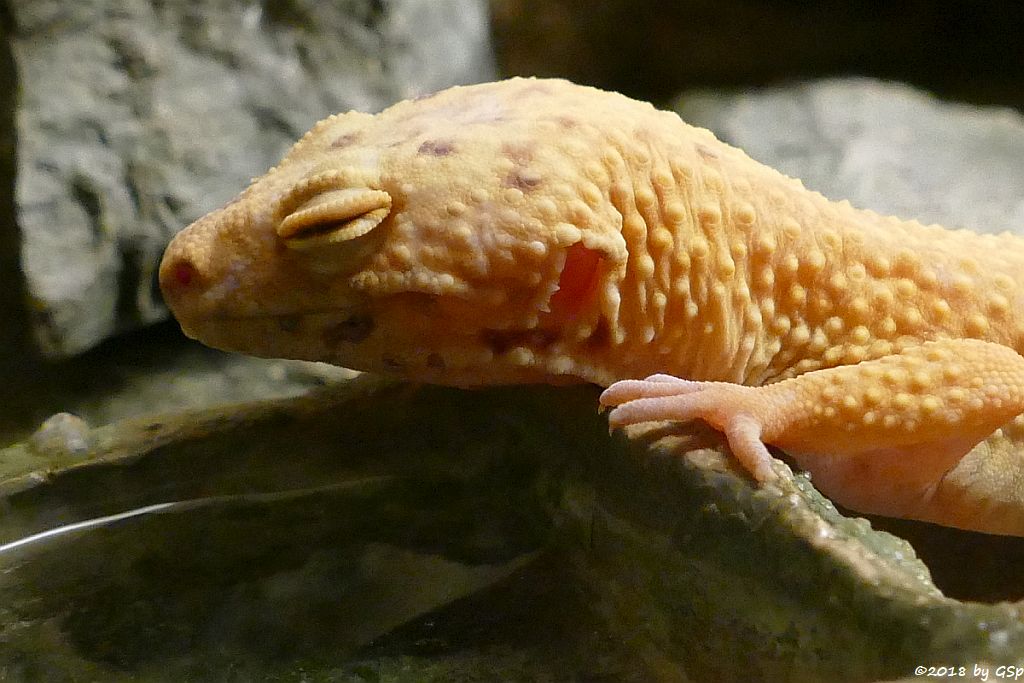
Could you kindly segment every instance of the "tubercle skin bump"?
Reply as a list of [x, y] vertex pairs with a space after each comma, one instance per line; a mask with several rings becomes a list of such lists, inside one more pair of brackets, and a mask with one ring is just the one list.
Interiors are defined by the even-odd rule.
[[[923, 519], [985, 531], [1024, 535], [1024, 460], [1000, 427], [1024, 411], [1023, 239], [922, 226], [830, 201], [668, 113], [622, 96], [557, 80], [513, 79], [446, 90], [372, 115], [354, 112], [328, 117], [301, 139], [281, 162], [228, 205], [183, 230], [168, 247], [160, 272], [165, 297], [186, 333], [212, 346], [262, 356], [303, 358], [450, 385], [591, 382], [605, 386], [660, 373], [690, 381], [616, 384], [605, 396], [615, 425], [662, 419], [705, 419], [723, 430], [741, 462], [762, 482], [773, 475], [765, 441], [789, 452], [827, 494], [857, 510]], [[1002, 439], [986, 455], [970, 449], [992, 433]], [[845, 381], [863, 385], [858, 391], [839, 390]]]

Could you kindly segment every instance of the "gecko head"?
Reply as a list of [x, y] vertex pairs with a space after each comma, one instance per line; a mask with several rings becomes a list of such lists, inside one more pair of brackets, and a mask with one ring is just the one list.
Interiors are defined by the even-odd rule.
[[580, 139], [566, 135], [566, 127], [584, 128], [565, 114], [565, 102], [547, 118], [553, 98], [579, 87], [563, 82], [518, 80], [449, 90], [419, 101], [403, 102], [374, 116], [354, 112], [325, 119], [306, 135], [279, 164], [228, 205], [204, 217], [177, 235], [166, 251], [160, 271], [161, 286], [168, 303], [186, 333], [214, 347], [257, 355], [325, 361], [357, 369], [395, 373], [413, 379], [457, 385], [535, 381], [608, 380], [580, 347], [606, 344], [609, 331], [603, 317], [609, 287], [624, 272], [625, 250], [616, 214], [606, 199], [578, 174]]

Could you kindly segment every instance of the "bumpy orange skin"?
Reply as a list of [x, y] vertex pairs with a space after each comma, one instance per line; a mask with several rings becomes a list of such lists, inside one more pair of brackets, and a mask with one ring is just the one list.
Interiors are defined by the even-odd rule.
[[[446, 384], [588, 381], [603, 385], [656, 373], [759, 388], [705, 401], [685, 415], [747, 427], [729, 433], [731, 443], [766, 441], [789, 449], [829, 495], [860, 510], [914, 517], [980, 530], [1024, 535], [1024, 460], [1017, 451], [1018, 416], [1024, 409], [1024, 317], [1024, 239], [984, 235], [884, 217], [824, 198], [667, 112], [619, 95], [554, 80], [515, 79], [443, 91], [425, 99], [402, 102], [374, 116], [352, 112], [323, 120], [277, 166], [252, 184], [237, 200], [186, 228], [169, 246], [160, 273], [166, 299], [187, 333], [213, 346], [259, 355], [304, 358]], [[619, 405], [658, 394], [642, 383], [612, 390], [606, 402]], [[619, 412], [618, 424], [674, 416], [662, 408]], [[751, 446], [749, 468], [761, 479], [768, 477], [762, 455]], [[906, 462], [931, 463], [922, 482]], [[993, 438], [964, 456], [971, 446], [995, 431]]]

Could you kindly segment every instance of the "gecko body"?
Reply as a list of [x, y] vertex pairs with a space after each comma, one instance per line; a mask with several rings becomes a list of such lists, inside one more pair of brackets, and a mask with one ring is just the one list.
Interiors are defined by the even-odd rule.
[[653, 420], [705, 420], [724, 432], [735, 455], [759, 482], [775, 477], [765, 442], [784, 448], [832, 499], [859, 511], [914, 518], [989, 532], [1024, 535], [1024, 377], [1024, 239], [951, 230], [887, 217], [828, 200], [669, 113], [616, 94], [554, 80], [514, 79], [451, 89], [371, 115], [353, 112], [324, 119], [296, 144], [286, 157], [229, 205], [199, 220], [172, 240], [161, 267], [161, 287], [184, 332], [213, 346], [258, 355], [318, 360], [430, 382], [463, 386], [529, 382], [590, 382], [610, 387], [602, 397], [614, 426]]

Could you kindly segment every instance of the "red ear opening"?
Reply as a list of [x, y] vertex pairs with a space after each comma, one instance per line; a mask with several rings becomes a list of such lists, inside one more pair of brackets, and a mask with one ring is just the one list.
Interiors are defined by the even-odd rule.
[[598, 251], [585, 247], [580, 241], [567, 248], [565, 263], [558, 281], [558, 288], [550, 298], [550, 307], [552, 314], [565, 319], [575, 317], [596, 294], [603, 257]]

